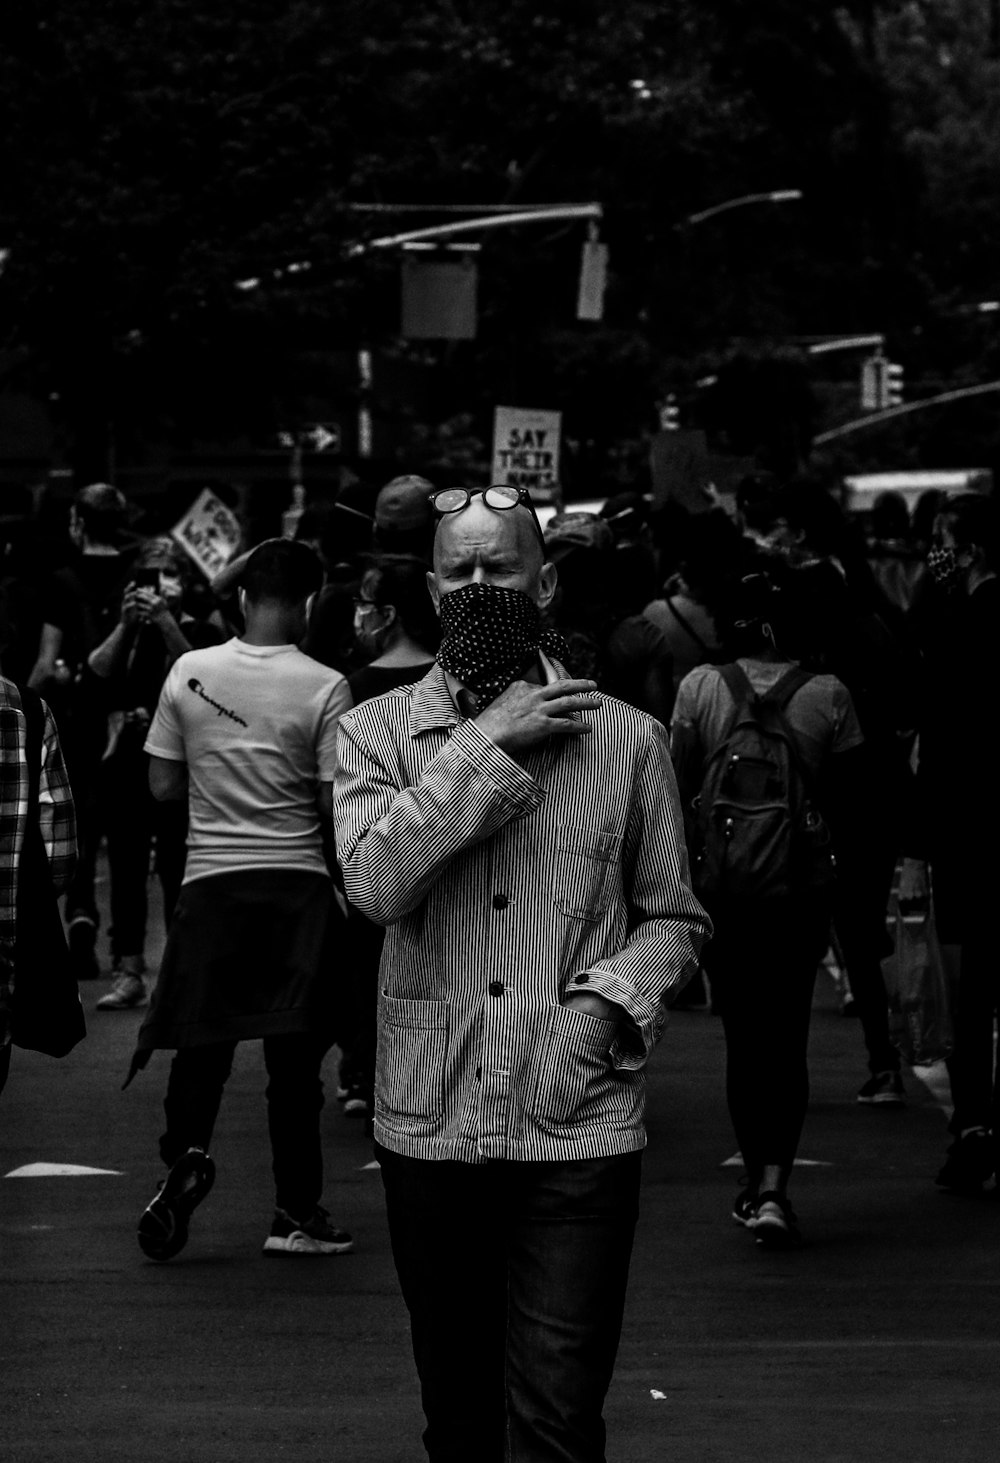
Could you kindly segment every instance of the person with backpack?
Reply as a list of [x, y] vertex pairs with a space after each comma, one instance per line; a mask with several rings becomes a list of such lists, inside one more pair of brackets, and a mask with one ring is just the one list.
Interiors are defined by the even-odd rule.
[[671, 743], [692, 863], [692, 884], [714, 923], [715, 935], [703, 953], [715, 1010], [722, 1018], [727, 1050], [727, 1102], [746, 1172], [746, 1187], [735, 1200], [733, 1215], [766, 1248], [788, 1248], [801, 1242], [787, 1189], [808, 1105], [807, 1041], [816, 971], [829, 942], [836, 870], [834, 837], [851, 817], [852, 761], [863, 740], [851, 694], [833, 675], [810, 675], [796, 663], [795, 572], [765, 558], [735, 582], [719, 623], [732, 661], [694, 668], [680, 684], [672, 721]]

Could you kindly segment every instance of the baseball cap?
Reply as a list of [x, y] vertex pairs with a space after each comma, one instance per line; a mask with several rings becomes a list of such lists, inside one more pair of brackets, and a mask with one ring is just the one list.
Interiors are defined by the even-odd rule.
[[378, 493], [375, 506], [375, 523], [377, 530], [412, 531], [428, 527], [433, 523], [434, 515], [428, 496], [434, 491], [434, 484], [424, 477], [417, 475], [403, 475], [390, 480]]

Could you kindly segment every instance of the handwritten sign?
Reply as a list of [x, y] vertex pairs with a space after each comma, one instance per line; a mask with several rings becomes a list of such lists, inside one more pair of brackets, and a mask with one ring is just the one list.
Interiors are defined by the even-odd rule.
[[205, 489], [171, 531], [171, 536], [184, 550], [209, 580], [215, 577], [237, 553], [241, 538], [240, 524], [234, 514], [210, 489]]
[[496, 483], [507, 483], [530, 490], [540, 501], [549, 501], [558, 494], [561, 427], [561, 412], [534, 410], [497, 406], [495, 410], [494, 421], [492, 480]]

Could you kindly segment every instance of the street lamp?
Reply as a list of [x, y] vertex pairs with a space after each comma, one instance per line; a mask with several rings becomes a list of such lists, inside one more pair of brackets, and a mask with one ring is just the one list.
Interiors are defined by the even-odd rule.
[[682, 228], [700, 223], [712, 217], [741, 207], [763, 203], [781, 203], [799, 201], [803, 198], [803, 192], [798, 189], [783, 189], [749, 194], [734, 198], [689, 215], [676, 226]]

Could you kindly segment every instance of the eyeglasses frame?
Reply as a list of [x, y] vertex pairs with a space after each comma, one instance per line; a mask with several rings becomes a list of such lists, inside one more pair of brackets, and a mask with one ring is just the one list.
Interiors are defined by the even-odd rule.
[[[440, 520], [468, 507], [474, 496], [483, 496], [484, 500], [487, 493], [498, 489], [505, 493], [516, 493], [516, 499], [499, 504], [486, 503], [494, 511], [508, 511], [519, 506], [525, 506], [530, 514], [543, 551], [547, 555], [547, 548], [544, 537], [544, 533], [533, 502], [527, 489], [506, 483], [495, 483], [479, 488], [458, 487], [454, 488], [441, 488], [428, 495], [428, 501]], [[448, 509], [440, 509], [435, 501], [445, 493], [461, 492], [466, 495], [465, 502]]]

